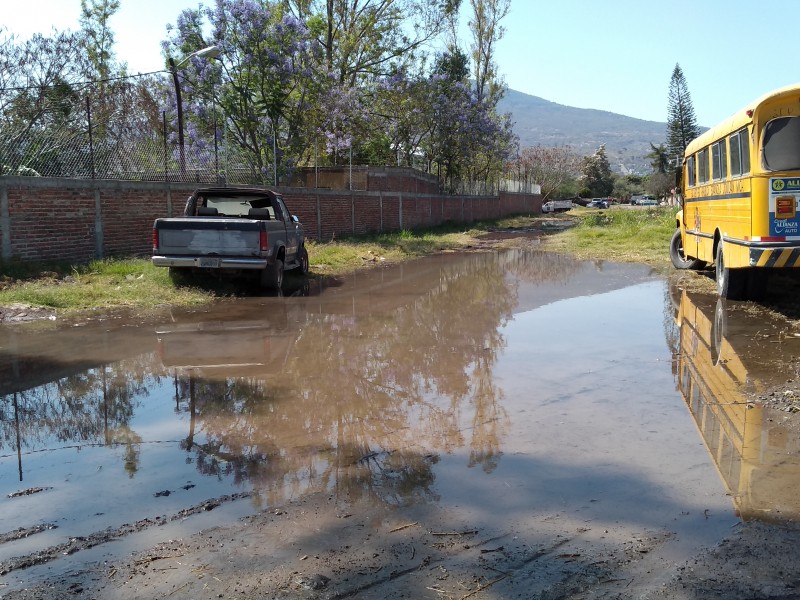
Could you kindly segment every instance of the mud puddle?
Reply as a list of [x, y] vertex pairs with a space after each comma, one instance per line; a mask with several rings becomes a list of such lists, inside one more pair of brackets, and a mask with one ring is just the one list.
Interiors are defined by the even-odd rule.
[[[794, 443], [753, 401], [753, 394], [768, 387], [757, 365], [776, 348], [757, 350], [768, 325], [745, 332], [736, 311], [702, 312], [709, 299], [682, 293], [644, 266], [589, 262], [527, 250], [445, 256], [364, 272], [309, 290], [309, 296], [237, 299], [200, 311], [175, 311], [150, 324], [108, 319], [75, 327], [10, 325], [0, 328], [0, 571], [6, 591], [128, 555], [131, 551], [255, 514], [290, 515], [296, 502], [321, 502], [326, 516], [315, 527], [333, 535], [341, 520], [376, 510], [384, 521], [413, 515], [450, 531], [507, 539], [517, 548], [549, 548], [582, 564], [591, 546], [624, 555], [640, 540], [658, 560], [677, 560], [724, 537], [739, 516], [794, 518], [793, 494], [783, 494], [781, 482], [796, 469], [787, 456]], [[332, 541], [310, 542], [299, 522], [280, 533], [284, 543], [299, 547], [295, 560]], [[780, 344], [789, 362], [794, 341], [785, 337]], [[748, 359], [731, 341], [747, 337]]]

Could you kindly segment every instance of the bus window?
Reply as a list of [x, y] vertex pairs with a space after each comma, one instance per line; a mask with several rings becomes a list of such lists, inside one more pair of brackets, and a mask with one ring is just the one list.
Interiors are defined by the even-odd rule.
[[731, 165], [731, 176], [735, 177], [748, 174], [750, 170], [749, 145], [749, 139], [746, 129], [742, 129], [730, 136], [729, 141]]
[[750, 174], [750, 152], [749, 137], [747, 129], [741, 129], [738, 133], [741, 151], [742, 174]]
[[729, 138], [730, 153], [731, 173], [732, 176], [739, 176], [743, 174], [742, 166], [739, 134], [737, 133]]
[[763, 137], [763, 165], [765, 169], [772, 171], [800, 169], [800, 117], [782, 117], [773, 120], [765, 125]]
[[693, 155], [687, 159], [687, 184], [689, 187], [693, 187], [696, 185], [695, 172], [695, 156]]
[[727, 177], [727, 167], [726, 144], [726, 140], [722, 140], [712, 145], [712, 179], [715, 180], [723, 179]]
[[706, 148], [698, 152], [698, 183], [703, 184], [709, 182], [709, 172], [708, 149]]

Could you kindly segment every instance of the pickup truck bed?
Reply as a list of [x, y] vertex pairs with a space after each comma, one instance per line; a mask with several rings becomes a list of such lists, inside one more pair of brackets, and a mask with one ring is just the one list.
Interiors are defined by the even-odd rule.
[[270, 190], [258, 188], [204, 188], [196, 191], [188, 200], [182, 217], [155, 219], [153, 231], [153, 265], [169, 268], [175, 273], [191, 269], [196, 272], [214, 274], [255, 274], [263, 288], [276, 289], [281, 288], [284, 269], [297, 269], [304, 273], [308, 271], [308, 256], [304, 243], [304, 232], [299, 220], [289, 213], [280, 195]]

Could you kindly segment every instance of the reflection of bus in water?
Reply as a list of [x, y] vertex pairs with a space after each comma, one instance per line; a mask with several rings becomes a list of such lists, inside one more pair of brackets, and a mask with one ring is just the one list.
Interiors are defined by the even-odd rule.
[[724, 301], [707, 295], [691, 294], [683, 291], [675, 315], [679, 336], [679, 348], [676, 354], [676, 383], [732, 497], [738, 515], [745, 520], [800, 520], [800, 441], [778, 420], [769, 418], [769, 409], [757, 404], [747, 393], [785, 383], [784, 365], [798, 349], [794, 340], [776, 344], [777, 336], [764, 336], [768, 324], [741, 311], [728, 311]]

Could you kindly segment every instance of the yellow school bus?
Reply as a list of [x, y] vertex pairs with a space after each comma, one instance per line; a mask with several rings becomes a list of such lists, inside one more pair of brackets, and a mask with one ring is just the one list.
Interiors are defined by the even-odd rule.
[[760, 298], [766, 286], [767, 275], [772, 269], [800, 267], [800, 233], [798, 215], [800, 204], [800, 83], [769, 92], [692, 141], [686, 148], [681, 175], [682, 210], [677, 214], [675, 231], [670, 248], [670, 256], [677, 269], [700, 269], [714, 262], [719, 296], [733, 299]]

